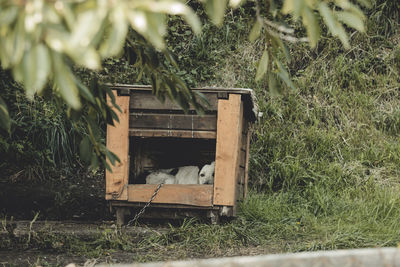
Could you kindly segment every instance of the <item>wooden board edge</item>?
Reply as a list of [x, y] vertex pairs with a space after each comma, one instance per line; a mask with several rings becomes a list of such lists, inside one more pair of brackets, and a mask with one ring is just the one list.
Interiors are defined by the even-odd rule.
[[129, 130], [129, 135], [131, 136], [142, 137], [175, 137], [186, 138], [207, 139], [216, 139], [217, 133], [214, 131], [201, 131], [179, 130], [175, 130], [153, 129], [139, 129], [135, 128]]
[[120, 162], [116, 162], [114, 166], [109, 162], [113, 172], [106, 170], [105, 178], [106, 180], [106, 192], [105, 199], [108, 200], [114, 199], [123, 200], [128, 200], [128, 193], [126, 189], [129, 179], [129, 108], [130, 96], [119, 96], [115, 94], [116, 103], [120, 106], [122, 113], [121, 113], [112, 106], [111, 99], [108, 95], [107, 98], [107, 102], [109, 106], [111, 106], [119, 117], [119, 124], [117, 121], [115, 126], [107, 125], [106, 145], [108, 149], [114, 153], [120, 158]]
[[243, 199], [245, 199], [247, 198], [248, 190], [249, 170], [250, 150], [250, 142], [252, 133], [252, 129], [249, 129], [247, 133], [246, 146], [246, 160], [245, 169], [244, 186], [243, 195]]
[[[163, 185], [154, 199], [152, 203], [167, 204], [175, 204], [196, 206], [207, 207], [213, 207], [212, 203], [213, 185], [177, 185], [170, 184], [166, 185]], [[128, 193], [128, 202], [138, 202], [147, 203], [155, 191], [158, 185], [150, 184], [142, 184], [138, 185], [130, 184], [127, 191]]]
[[218, 105], [217, 135], [216, 158], [213, 204], [215, 205], [230, 206], [235, 206], [237, 197], [237, 180], [239, 164], [239, 155], [241, 143], [243, 112], [243, 104], [241, 100], [241, 95], [233, 94], [229, 94], [229, 100], [220, 99]]

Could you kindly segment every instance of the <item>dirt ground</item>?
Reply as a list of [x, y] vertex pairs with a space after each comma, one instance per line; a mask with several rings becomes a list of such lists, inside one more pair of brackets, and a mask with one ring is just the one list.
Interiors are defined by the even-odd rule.
[[[74, 178], [39, 181], [27, 181], [19, 180], [11, 183], [5, 179], [0, 179], [0, 267], [5, 266], [64, 266], [71, 263], [90, 266], [93, 262], [120, 263], [129, 263], [135, 261], [146, 262], [144, 261], [173, 260], [187, 258], [204, 258], [226, 256], [255, 255], [281, 252], [272, 248], [281, 246], [273, 246], [269, 248], [259, 247], [233, 248], [208, 255], [188, 252], [182, 255], [182, 251], [176, 253], [163, 247], [152, 249], [151, 253], [145, 249], [118, 249], [125, 244], [116, 244], [117, 248], [96, 250], [97, 244], [113, 247], [113, 242], [119, 243], [118, 239], [109, 241], [108, 236], [116, 232], [115, 217], [111, 214], [104, 197], [104, 177], [100, 175], [83, 177], [81, 175]], [[150, 235], [155, 233], [160, 236], [169, 229], [171, 221], [148, 222], [144, 221], [138, 226], [126, 228], [124, 232], [129, 241], [139, 243]], [[156, 250], [157, 256], [151, 255]], [[77, 253], [70, 251], [83, 251]], [[91, 252], [94, 247], [95, 252]]]
[[[112, 233], [121, 230], [117, 229], [113, 221], [92, 222], [72, 221], [15, 221], [3, 223], [0, 232], [0, 266], [64, 266], [70, 263], [74, 263], [83, 266], [92, 266], [93, 263], [125, 263], [166, 260], [174, 260], [192, 258], [204, 258], [228, 256], [257, 255], [281, 252], [262, 247], [232, 248], [224, 251], [220, 251], [213, 255], [198, 254], [190, 252], [186, 255], [182, 255], [182, 251], [172, 252], [160, 247], [159, 250], [153, 248], [149, 251], [145, 250], [125, 251], [117, 249], [102, 250], [100, 255], [95, 253], [90, 257], [90, 252], [76, 253], [62, 249], [64, 245], [70, 249], [72, 244], [71, 240], [82, 240], [86, 241], [78, 244], [82, 246], [95, 242], [106, 232]], [[161, 235], [167, 233], [170, 228], [166, 225], [155, 225], [150, 223], [138, 226], [127, 227], [123, 229], [123, 235], [131, 241], [138, 243], [154, 234]], [[10, 247], [5, 246], [8, 241]], [[151, 254], [156, 251], [155, 255]]]
[[[68, 253], [45, 251], [34, 249], [28, 250], [0, 250], [0, 266], [65, 266], [70, 263], [74, 263], [80, 266], [93, 266], [92, 263], [132, 263], [137, 261], [138, 256], [141, 256], [143, 260], [149, 256], [144, 253], [143, 255], [139, 255], [137, 253], [124, 251], [111, 251], [104, 256], [100, 257], [90, 257]], [[223, 255], [219, 255], [219, 257], [247, 256], [268, 254], [281, 252], [261, 247], [251, 247], [247, 248], [243, 248], [226, 251]], [[169, 255], [162, 259], [166, 261], [171, 260], [178, 260], [177, 255]], [[199, 256], [185, 258], [185, 259], [196, 258], [213, 258], [207, 255], [197, 255]]]
[[104, 220], [110, 220], [113, 218], [109, 210], [104, 197], [105, 193], [105, 180], [103, 174], [81, 173], [78, 172], [75, 177], [60, 177], [48, 179], [25, 180], [24, 177], [14, 181], [6, 177], [0, 177], [0, 218], [7, 216], [8, 218], [12, 217], [17, 220], [32, 220], [38, 212], [38, 220], [79, 220], [83, 221]]
[[[59, 251], [55, 252], [46, 248], [27, 246], [15, 246], [20, 243], [15, 238], [26, 238], [29, 229], [30, 221], [35, 220], [32, 233], [45, 222], [49, 225], [48, 221], [60, 221], [57, 225], [47, 226], [52, 228], [56, 226], [57, 230], [52, 229], [52, 234], [72, 234], [74, 230], [78, 230], [82, 236], [90, 234], [87, 229], [100, 227], [106, 220], [110, 225], [114, 219], [104, 198], [105, 183], [103, 174], [93, 175], [89, 173], [77, 173], [76, 177], [57, 177], [56, 179], [28, 180], [21, 178], [13, 181], [6, 177], [0, 178], [0, 266], [64, 266], [68, 263], [73, 262], [83, 264], [87, 261], [87, 257], [65, 253]], [[6, 223], [8, 228], [12, 225], [15, 236], [8, 237], [10, 229], [5, 228]], [[86, 223], [90, 221], [96, 223]]]

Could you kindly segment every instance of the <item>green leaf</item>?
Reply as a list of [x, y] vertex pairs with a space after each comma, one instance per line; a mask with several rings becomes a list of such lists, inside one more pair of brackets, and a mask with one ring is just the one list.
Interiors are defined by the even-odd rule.
[[[75, 9], [75, 18], [73, 22], [71, 29], [71, 33], [68, 39], [68, 43], [71, 47], [76, 48], [88, 48], [92, 40], [97, 34], [101, 30], [102, 22], [106, 15], [105, 9], [106, 7], [94, 6], [87, 9], [82, 12], [77, 12]], [[121, 5], [120, 2], [123, 1], [119, 1], [114, 4], [117, 7], [112, 10], [118, 9]], [[123, 17], [123, 13], [121, 16]]]
[[93, 169], [95, 169], [99, 167], [99, 161], [97, 156], [94, 152], [91, 156], [90, 164]]
[[284, 14], [288, 14], [293, 13], [293, 17], [296, 19], [298, 19], [302, 13], [305, 5], [304, 4], [304, 0], [285, 0], [282, 9], [282, 13]]
[[325, 2], [321, 2], [318, 6], [320, 13], [324, 20], [326, 25], [327, 25], [333, 36], [337, 36], [341, 41], [345, 48], [348, 49], [350, 48], [348, 37], [343, 27], [335, 18], [332, 12], [328, 6]]
[[364, 23], [361, 17], [351, 12], [345, 11], [337, 11], [339, 12], [335, 12], [335, 14], [339, 21], [340, 21], [357, 30], [361, 32], [364, 32], [365, 30]]
[[207, 13], [210, 17], [213, 23], [219, 26], [222, 24], [227, 4], [227, 0], [206, 0], [205, 3], [205, 8]]
[[177, 63], [174, 55], [169, 49], [165, 49], [164, 51], [164, 55], [165, 57], [168, 61], [170, 63], [175, 67], [178, 69], [179, 67]]
[[[33, 47], [32, 49], [26, 50], [21, 63], [22, 70], [20, 74], [15, 73], [16, 78], [21, 79], [24, 84], [26, 92], [28, 98], [33, 99], [35, 93], [40, 93], [44, 87], [47, 81], [50, 71], [50, 58], [49, 53], [47, 47], [42, 44], [40, 44]], [[18, 76], [22, 75], [22, 77]]]
[[102, 158], [100, 158], [101, 161], [106, 168], [106, 169], [112, 173], [112, 169], [110, 165]]
[[278, 70], [277, 74], [288, 86], [294, 90], [296, 89], [295, 85], [294, 85], [289, 76], [289, 74], [286, 69], [283, 65], [279, 60], [276, 60], [276, 62], [278, 66]]
[[349, 39], [345, 30], [343, 26], [339, 23], [338, 22], [337, 29], [337, 35], [340, 40], [345, 48], [348, 49], [350, 49], [350, 46]]
[[264, 75], [268, 70], [269, 64], [269, 54], [267, 50], [266, 49], [263, 53], [261, 58], [259, 62], [256, 74], [256, 81], [259, 81]]
[[268, 75], [268, 85], [269, 91], [271, 96], [276, 96], [281, 95], [281, 91], [279, 89], [276, 78], [274, 74], [270, 72]]
[[127, 13], [129, 21], [133, 29], [134, 29], [144, 37], [158, 49], [162, 51], [165, 47], [163, 36], [165, 32], [165, 23], [163, 14], [157, 14], [153, 13], [134, 10]]
[[290, 61], [291, 59], [291, 55], [288, 47], [285, 42], [281, 41], [283, 40], [277, 36], [273, 35], [269, 35], [271, 42], [272, 47], [273, 47], [278, 50], [281, 50], [284, 54], [286, 58], [287, 61]]
[[347, 11], [352, 13], [355, 15], [359, 16], [360, 19], [365, 20], [365, 16], [362, 10], [356, 5], [347, 0], [337, 0], [335, 3], [345, 11]]
[[70, 35], [66, 30], [62, 29], [56, 29], [49, 27], [46, 32], [45, 39], [46, 44], [53, 50], [59, 52], [64, 52], [65, 49], [67, 45]]
[[372, 7], [372, 5], [371, 0], [358, 0], [356, 1], [365, 7], [370, 8]]
[[[107, 94], [110, 97], [112, 105], [120, 112], [122, 113], [122, 111], [120, 107], [116, 103], [116, 99], [114, 94], [112, 90], [107, 86], [105, 86], [105, 90]], [[119, 122], [119, 120], [116, 121]]]
[[100, 140], [102, 136], [101, 135], [101, 130], [99, 126], [93, 119], [89, 118], [87, 118], [88, 125], [89, 131], [91, 131], [92, 134], [96, 141], [98, 141]]
[[80, 143], [79, 147], [80, 153], [80, 155], [81, 159], [88, 163], [91, 161], [92, 152], [92, 148], [90, 140], [88, 137], [89, 136], [85, 136]]
[[304, 6], [304, 0], [295, 0], [294, 3], [294, 10], [293, 14], [295, 19], [299, 18], [302, 13]]
[[7, 106], [3, 99], [0, 96], [0, 127], [7, 131], [8, 132], [10, 132], [11, 124], [9, 115], [8, 111]]
[[289, 14], [293, 12], [294, 10], [294, 5], [296, 0], [285, 0], [283, 4], [283, 6], [281, 12], [284, 14]]
[[230, 0], [229, 3], [230, 7], [235, 8], [236, 8], [240, 5], [243, 0]]
[[127, 22], [125, 19], [124, 11], [117, 8], [113, 12], [110, 19], [112, 22], [111, 29], [106, 40], [102, 44], [100, 48], [100, 52], [103, 57], [107, 57], [114, 56], [120, 53], [125, 43], [126, 36], [128, 31], [128, 27]]
[[94, 104], [95, 104], [95, 100], [93, 95], [87, 87], [78, 80], [76, 80], [77, 87], [81, 96], [91, 103]]
[[260, 23], [259, 19], [257, 19], [253, 26], [249, 35], [249, 41], [252, 42], [253, 42], [260, 36], [262, 27], [262, 23]]
[[11, 33], [10, 36], [7, 36], [6, 41], [6, 47], [11, 58], [10, 62], [15, 65], [19, 64], [23, 56], [25, 47], [25, 37], [26, 37], [24, 25], [24, 14], [22, 13], [20, 14], [19, 14], [15, 28]]
[[[37, 60], [36, 57], [35, 48], [31, 49], [26, 50], [22, 59], [21, 65], [22, 69], [22, 81], [20, 82], [23, 82], [25, 87], [27, 97], [32, 100], [36, 91], [34, 86], [34, 82], [36, 78], [36, 64]], [[21, 74], [19, 74], [15, 76], [19, 76]]]
[[0, 11], [0, 25], [8, 25], [15, 21], [16, 17], [17, 19], [18, 11], [19, 11], [17, 6], [15, 5], [13, 5], [9, 7]]
[[331, 32], [334, 36], [337, 36], [337, 23], [335, 19], [333, 14], [328, 6], [325, 2], [321, 2], [319, 5], [319, 11], [324, 20], [325, 23], [328, 27]]
[[104, 148], [105, 152], [104, 150], [106, 156], [113, 166], [114, 164], [115, 166], [115, 162], [117, 161], [120, 162], [120, 159], [117, 157], [118, 156], [106, 148]]
[[79, 92], [75, 82], [75, 78], [71, 71], [62, 58], [61, 54], [56, 52], [52, 52], [52, 60], [54, 70], [55, 84], [65, 102], [71, 107], [75, 109], [80, 109], [81, 105], [79, 97]]
[[197, 100], [197, 98], [201, 100], [202, 104], [206, 105], [207, 108], [210, 108], [211, 106], [210, 102], [209, 101], [206, 96], [202, 93], [198, 91], [194, 91], [194, 93], [196, 97]]
[[155, 13], [163, 13], [173, 15], [181, 15], [184, 19], [191, 27], [196, 34], [199, 34], [201, 31], [201, 23], [198, 17], [192, 9], [183, 3], [176, 1], [161, 1], [157, 2], [147, 1], [143, 1], [142, 4], [146, 6], [147, 10], [151, 11]]
[[307, 31], [307, 35], [309, 39], [310, 43], [310, 45], [313, 49], [316, 46], [318, 41], [320, 37], [320, 30], [318, 22], [313, 12], [309, 7], [305, 6], [303, 9], [303, 13], [302, 15], [303, 19], [303, 23], [305, 26]]
[[136, 10], [132, 10], [127, 13], [127, 17], [130, 23], [132, 28], [136, 30], [139, 33], [144, 35], [147, 30], [148, 24], [145, 12]]
[[36, 76], [37, 78], [34, 85], [37, 93], [41, 93], [47, 81], [48, 75], [49, 77], [51, 63], [50, 56], [48, 49], [45, 45], [41, 44], [38, 44], [36, 48], [36, 52], [37, 62], [36, 66], [37, 70], [36, 71]]
[[100, 68], [101, 66], [101, 61], [100, 56], [96, 50], [92, 47], [88, 47], [85, 49], [86, 48], [81, 48], [80, 52], [67, 51], [70, 56], [75, 60], [75, 62], [87, 68], [95, 70]]

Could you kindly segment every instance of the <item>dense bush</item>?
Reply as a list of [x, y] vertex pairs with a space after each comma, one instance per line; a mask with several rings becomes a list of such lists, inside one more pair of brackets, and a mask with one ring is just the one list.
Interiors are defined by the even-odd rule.
[[35, 101], [28, 101], [23, 90], [20, 85], [14, 82], [8, 72], [0, 70], [0, 91], [3, 98], [8, 103], [8, 107], [12, 121], [12, 126], [10, 134], [4, 131], [0, 132], [0, 154], [2, 159], [0, 163], [1, 172], [3, 177], [11, 176], [11, 180], [19, 177], [24, 179], [37, 178], [44, 178], [54, 172], [50, 170], [57, 168], [71, 170], [77, 163], [77, 146], [80, 140], [78, 140], [77, 129], [73, 127], [71, 122], [66, 114], [62, 104], [58, 103], [55, 99], [52, 101], [45, 101], [43, 97], [36, 97]]

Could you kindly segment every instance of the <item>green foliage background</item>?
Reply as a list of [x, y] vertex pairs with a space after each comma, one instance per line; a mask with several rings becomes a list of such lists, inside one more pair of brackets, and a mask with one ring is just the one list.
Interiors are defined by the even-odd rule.
[[[156, 242], [169, 249], [171, 245], [195, 251], [236, 246], [250, 246], [269, 245], [279, 247], [278, 250], [293, 251], [373, 246], [393, 246], [400, 242], [400, 185], [400, 89], [400, 15], [397, 1], [377, 0], [367, 14], [367, 33], [350, 32], [351, 49], [345, 50], [338, 40], [324, 38], [313, 50], [303, 43], [289, 44], [291, 60], [286, 64], [296, 87], [295, 91], [276, 79], [276, 90], [271, 90], [266, 78], [254, 81], [258, 61], [262, 55], [263, 45], [262, 41], [248, 42], [248, 35], [256, 13], [252, 2], [226, 14], [224, 24], [219, 28], [207, 22], [200, 10], [199, 15], [204, 20], [203, 33], [195, 37], [177, 16], [169, 19], [170, 31], [167, 37], [168, 48], [177, 56], [178, 68], [173, 66], [159, 53], [159, 60], [192, 86], [250, 87], [255, 90], [262, 116], [254, 127], [251, 149], [250, 198], [242, 204], [240, 217], [231, 224], [220, 226], [191, 225], [172, 229], [170, 235]], [[68, 169], [72, 164], [62, 164], [76, 161], [77, 142], [69, 124], [64, 115], [53, 112], [57, 103], [36, 102], [22, 105], [19, 100], [22, 96], [6, 74], [2, 72], [3, 90], [8, 90], [8, 101], [13, 101], [10, 110], [14, 129], [10, 137], [3, 132], [0, 141], [3, 174], [13, 175], [22, 162], [46, 170], [48, 166], [57, 166]], [[129, 64], [129, 57], [106, 60], [104, 69], [98, 72], [76, 69], [83, 81], [95, 73], [100, 80], [123, 83], [148, 83], [150, 78], [145, 75], [138, 81], [138, 70]], [[57, 149], [42, 137], [56, 135]], [[64, 158], [60, 155], [71, 155]]]

